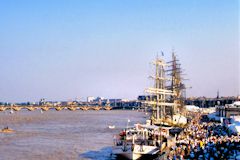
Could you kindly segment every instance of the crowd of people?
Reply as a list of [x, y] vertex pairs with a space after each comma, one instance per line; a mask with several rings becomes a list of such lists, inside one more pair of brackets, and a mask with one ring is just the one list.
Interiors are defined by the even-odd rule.
[[177, 136], [176, 141], [176, 146], [171, 147], [167, 155], [167, 159], [170, 160], [177, 160], [177, 159], [181, 160], [185, 159], [208, 160], [224, 159], [228, 160], [230, 159], [235, 160], [240, 154], [240, 135], [235, 135], [229, 132], [227, 128], [219, 123], [212, 122], [208, 121], [202, 121], [200, 115], [196, 115], [196, 116], [186, 128]]

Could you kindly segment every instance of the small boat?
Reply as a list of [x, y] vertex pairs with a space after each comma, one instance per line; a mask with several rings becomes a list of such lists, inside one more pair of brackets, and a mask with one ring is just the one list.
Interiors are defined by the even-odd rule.
[[111, 129], [115, 129], [115, 125], [109, 125], [108, 128]]
[[2, 133], [10, 133], [14, 132], [14, 130], [7, 127], [6, 127], [1, 130], [0, 131]]
[[14, 113], [13, 109], [11, 109], [9, 113], [12, 114]]

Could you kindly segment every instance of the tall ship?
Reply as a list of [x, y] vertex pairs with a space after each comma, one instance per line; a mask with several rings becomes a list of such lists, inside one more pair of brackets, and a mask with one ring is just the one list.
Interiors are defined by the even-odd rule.
[[154, 81], [154, 86], [146, 89], [145, 92], [147, 93], [146, 100], [142, 102], [147, 107], [151, 109], [151, 120], [152, 124], [157, 125], [179, 126], [187, 124], [187, 120], [184, 116], [185, 111], [184, 108], [184, 104], [186, 88], [182, 81], [183, 81], [182, 75], [182, 71], [181, 66], [174, 52], [172, 52], [172, 61], [167, 62], [162, 58], [157, 57], [153, 63], [155, 70], [155, 74], [149, 77]]
[[173, 51], [171, 61], [167, 62], [163, 58], [156, 57], [156, 60], [152, 63], [154, 66], [154, 75], [150, 76], [154, 83], [153, 87], [149, 87], [144, 91], [147, 93], [146, 98], [142, 103], [151, 110], [151, 115], [150, 119], [146, 121], [146, 124], [136, 124], [132, 127], [128, 127], [123, 130], [114, 141], [116, 142], [112, 150], [113, 155], [114, 155], [119, 159], [129, 159], [133, 160], [140, 159], [154, 159], [157, 157], [161, 156], [162, 151], [165, 147], [169, 145], [174, 141], [174, 137], [171, 137], [170, 134], [171, 130], [175, 127], [181, 127], [187, 123], [187, 119], [183, 116], [184, 110], [184, 92], [186, 88], [182, 81], [182, 72], [179, 61]]

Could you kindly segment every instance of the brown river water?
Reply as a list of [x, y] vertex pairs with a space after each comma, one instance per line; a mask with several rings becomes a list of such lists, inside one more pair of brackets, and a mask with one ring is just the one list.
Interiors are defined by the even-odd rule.
[[[121, 129], [126, 127], [129, 118], [131, 122], [128, 125], [132, 125], [135, 123], [144, 123], [146, 119], [146, 115], [142, 112], [122, 110], [103, 111], [67, 111], [69, 110], [58, 111], [52, 110], [41, 113], [40, 110], [29, 111], [22, 110], [9, 115], [9, 111], [0, 112], [0, 128], [8, 127], [16, 131], [13, 133], [0, 133], [0, 160], [69, 160], [110, 160], [111, 147], [113, 144], [113, 136], [121, 131]], [[116, 129], [109, 129], [108, 125], [115, 125]]]

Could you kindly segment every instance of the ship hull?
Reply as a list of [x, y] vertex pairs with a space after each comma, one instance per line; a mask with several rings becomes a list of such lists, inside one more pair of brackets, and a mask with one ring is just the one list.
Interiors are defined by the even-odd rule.
[[120, 154], [116, 155], [116, 159], [119, 160], [152, 160], [156, 158], [157, 158], [158, 155], [145, 154], [145, 155], [140, 154], [128, 153], [123, 153], [125, 154]]
[[122, 146], [118, 146], [113, 149], [113, 153], [116, 157], [116, 159], [123, 160], [121, 159], [128, 160], [138, 160], [147, 159], [149, 160], [157, 158], [159, 151], [159, 149], [157, 147], [153, 146], [142, 146], [143, 151], [140, 151], [141, 146], [139, 145], [135, 145], [135, 147], [133, 151], [129, 148], [128, 147], [127, 151], [123, 151]]

